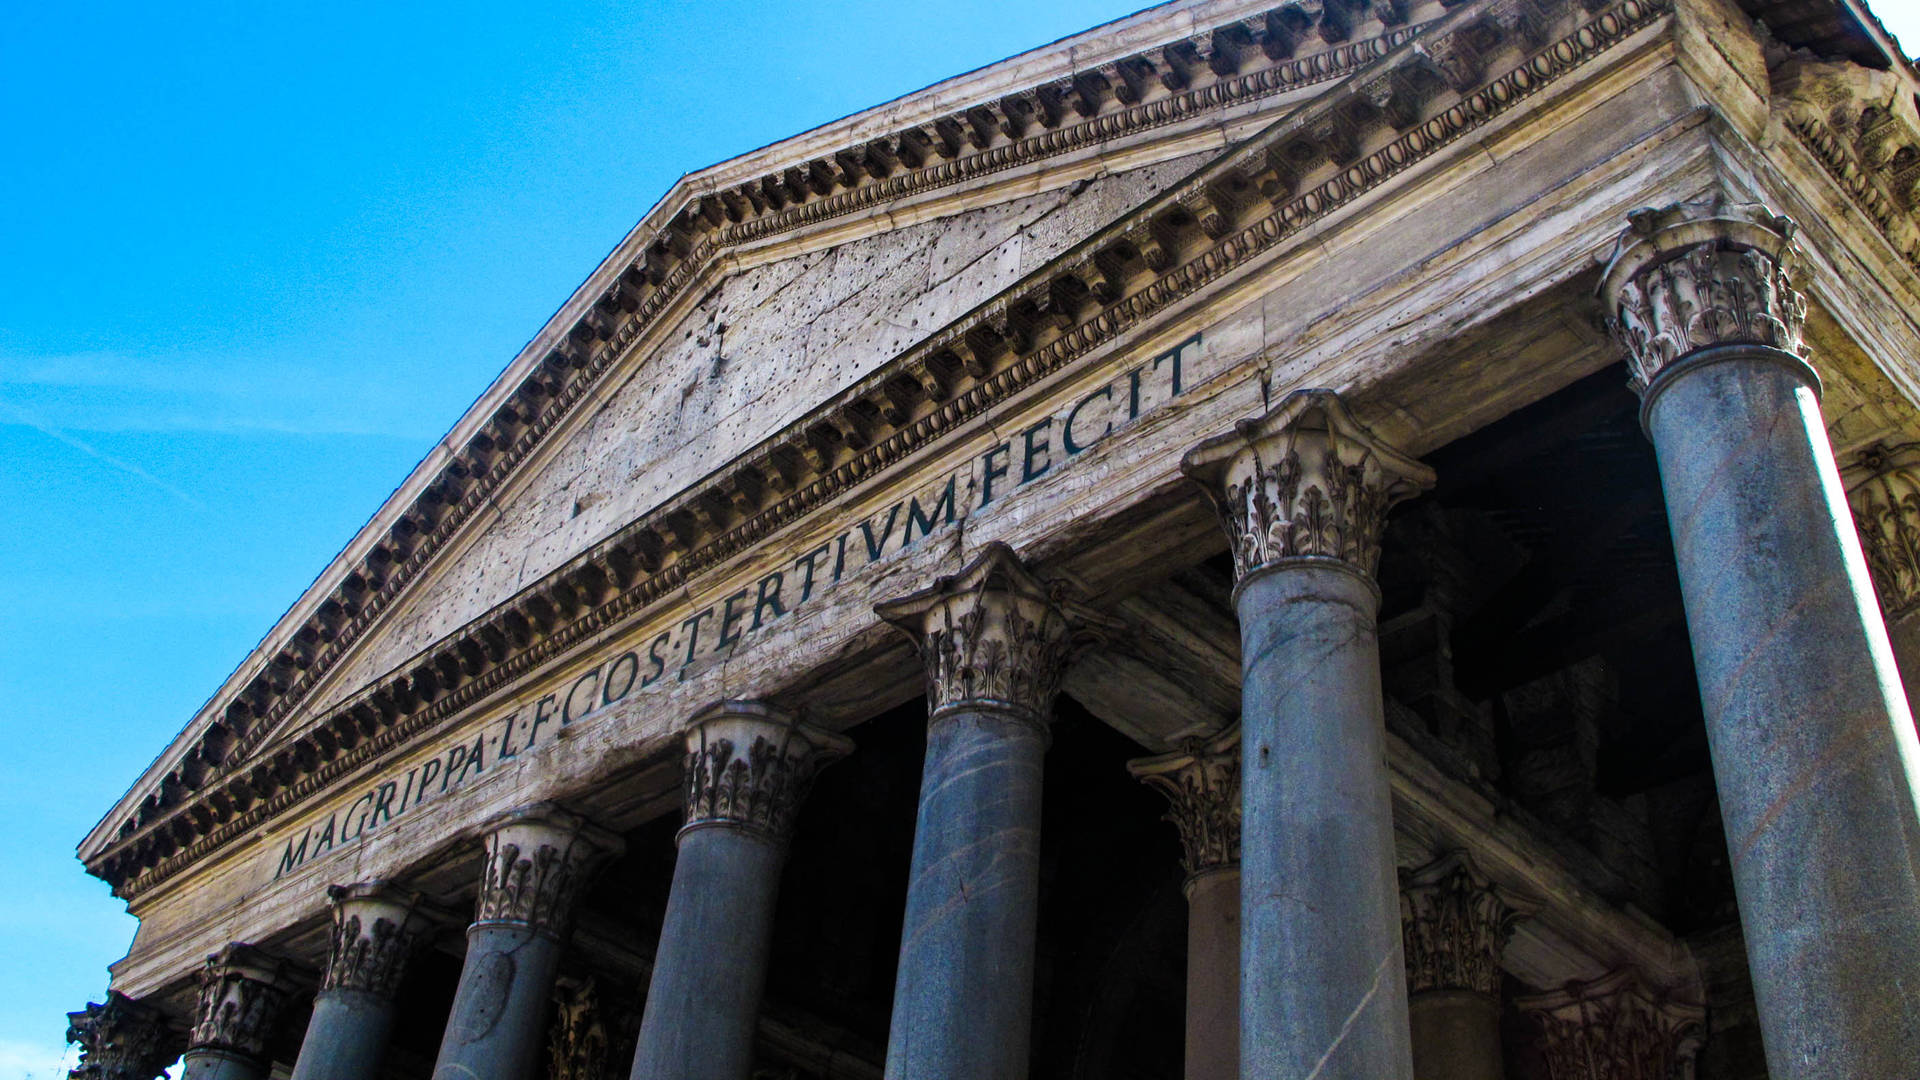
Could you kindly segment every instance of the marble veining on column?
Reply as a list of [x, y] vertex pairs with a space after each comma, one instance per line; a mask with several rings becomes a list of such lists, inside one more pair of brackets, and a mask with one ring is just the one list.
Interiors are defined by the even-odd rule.
[[1328, 389], [1293, 391], [1267, 414], [1190, 449], [1181, 465], [1217, 508], [1232, 546], [1242, 646], [1241, 1072], [1244, 1077], [1313, 1076], [1321, 1080], [1407, 1080], [1411, 1065], [1377, 636], [1378, 586], [1373, 582], [1387, 510], [1433, 485], [1433, 471], [1379, 441]]

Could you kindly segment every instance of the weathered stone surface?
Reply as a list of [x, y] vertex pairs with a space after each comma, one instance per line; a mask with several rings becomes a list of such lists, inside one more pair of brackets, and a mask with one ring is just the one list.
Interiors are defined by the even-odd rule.
[[[1920, 921], [1920, 824], [1909, 767], [1916, 750], [1913, 727], [1849, 517], [1820, 415], [1816, 376], [1796, 354], [1799, 301], [1783, 282], [1792, 229], [1769, 211], [1710, 203], [1645, 212], [1620, 242], [1603, 280], [1608, 305], [1666, 312], [1653, 323], [1670, 329], [1648, 338], [1629, 329], [1638, 316], [1615, 314], [1647, 376], [1642, 417], [1657, 452], [1770, 1071], [1780, 1079], [1896, 1074], [1920, 1056], [1920, 1005], [1884, 987], [1920, 982], [1920, 939], [1908, 931]], [[1712, 278], [1686, 282], [1672, 267], [1712, 267]], [[1711, 283], [1711, 298], [1689, 301], [1690, 291]]]
[[68, 1014], [67, 1043], [79, 1045], [79, 1061], [69, 1074], [70, 1080], [155, 1080], [179, 1054], [179, 1037], [169, 1028], [162, 1013], [115, 991], [109, 991], [104, 1002], [90, 1004], [83, 1010]]
[[1101, 623], [1062, 597], [1060, 590], [1034, 577], [1005, 545], [991, 545], [965, 569], [917, 593], [878, 606], [879, 613], [912, 637], [926, 664], [930, 718], [887, 1056], [887, 1076], [910, 1080], [963, 1076], [1013, 1080], [1027, 1075], [1039, 891], [1040, 798], [1048, 716], [1075, 638]]
[[333, 929], [326, 968], [293, 1072], [294, 1080], [351, 1080], [378, 1075], [394, 1019], [395, 997], [411, 957], [432, 929], [417, 894], [377, 882], [328, 889], [333, 906]]
[[1236, 607], [1243, 641], [1241, 1067], [1243, 1076], [1306, 1075], [1374, 1080], [1412, 1077], [1386, 763], [1384, 719], [1375, 619], [1380, 597], [1372, 578], [1388, 507], [1432, 484], [1432, 471], [1377, 440], [1330, 391], [1297, 391], [1267, 415], [1190, 449], [1181, 466], [1215, 502], [1234, 550]]
[[754, 1040], [773, 929], [775, 902], [796, 812], [816, 771], [853, 748], [846, 738], [809, 726], [762, 702], [719, 702], [692, 718], [688, 731], [686, 823], [679, 835], [674, 876], [631, 1073], [634, 1080], [671, 1076], [683, 1080], [746, 1080], [754, 1060]]
[[263, 1080], [272, 1064], [266, 1054], [283, 1018], [283, 1011], [298, 988], [295, 967], [283, 958], [274, 957], [248, 944], [232, 944], [208, 959], [200, 972], [197, 1004], [187, 1050], [182, 1059], [182, 1076], [191, 1080]]
[[513, 813], [486, 832], [486, 853], [474, 920], [467, 932], [467, 953], [433, 1073], [435, 1080], [529, 1080], [537, 1067], [549, 1001], [574, 906], [582, 887], [603, 860], [620, 852], [621, 842], [578, 816], [548, 805]]

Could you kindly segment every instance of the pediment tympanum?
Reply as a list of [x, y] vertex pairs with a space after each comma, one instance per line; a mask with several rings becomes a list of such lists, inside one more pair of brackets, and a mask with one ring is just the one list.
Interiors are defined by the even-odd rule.
[[[593, 280], [571, 323], [363, 563], [320, 586], [327, 599], [249, 684], [222, 700], [145, 788], [144, 800], [116, 811], [83, 851], [91, 869], [129, 897], [150, 888], [397, 746], [436, 730], [473, 702], [566, 656], [583, 642], [680, 598], [705, 574], [953, 434], [1013, 397], [1297, 247], [1316, 225], [1367, 200], [1667, 15], [1666, 1], [1483, 0], [1461, 5], [1290, 6], [1113, 62], [1112, 73], [1074, 75], [846, 151], [783, 167], [749, 184], [694, 195], [653, 220]], [[1177, 154], [1082, 186], [1085, 217], [1017, 255], [995, 254], [1020, 228], [1020, 199], [949, 208], [933, 219], [910, 262], [898, 258], [915, 225], [897, 227], [869, 282], [860, 276], [858, 238], [807, 252], [804, 232], [893, 198], [902, 206], [942, 187], [1217, 110], [1229, 116], [1263, 96], [1299, 102], [1196, 165]], [[747, 356], [789, 395], [771, 404], [710, 374]], [[937, 252], [960, 259], [968, 222], [984, 228], [974, 276], [933, 290]], [[637, 416], [691, 410], [653, 452], [623, 444]], [[788, 229], [801, 253], [744, 266], [746, 247]], [[524, 560], [497, 587], [482, 573], [506, 552]], [[925, 294], [904, 305], [888, 274], [919, 282]], [[741, 345], [745, 329], [787, 338], [783, 348]], [[792, 338], [805, 308], [824, 340]]]

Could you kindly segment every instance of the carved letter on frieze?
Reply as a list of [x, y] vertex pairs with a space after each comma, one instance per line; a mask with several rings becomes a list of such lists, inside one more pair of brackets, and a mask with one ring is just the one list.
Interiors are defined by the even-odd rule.
[[320, 989], [350, 989], [368, 992], [391, 999], [405, 973], [407, 962], [421, 941], [426, 926], [418, 911], [419, 895], [373, 882], [348, 886], [329, 886], [328, 894], [333, 906], [333, 925], [328, 964]]
[[1111, 621], [1075, 603], [1062, 583], [1044, 582], [1032, 575], [1009, 547], [995, 541], [962, 571], [912, 595], [875, 606], [877, 613], [913, 638], [926, 666], [931, 720], [955, 709], [994, 709], [1016, 714], [1033, 723], [1046, 723], [1068, 659], [1076, 650], [1111, 627]]
[[263, 1058], [278, 1028], [283, 1008], [297, 986], [292, 965], [245, 944], [230, 944], [208, 959], [201, 971], [195, 1023], [190, 1036], [189, 1052], [206, 1050], [230, 1053], [257, 1059]]
[[1237, 725], [1179, 752], [1133, 761], [1127, 766], [1134, 776], [1165, 794], [1171, 805], [1167, 819], [1177, 826], [1183, 843], [1183, 865], [1190, 880], [1212, 871], [1238, 866], [1240, 858], [1241, 805], [1240, 762], [1240, 729]]
[[788, 839], [796, 812], [819, 769], [851, 751], [852, 742], [834, 733], [803, 724], [779, 710], [759, 702], [725, 701], [706, 707], [691, 720], [687, 734], [686, 789], [686, 828], [729, 826], [755, 831], [777, 840]]
[[566, 811], [545, 805], [511, 814], [489, 832], [474, 926], [501, 925], [524, 928], [553, 938], [564, 938], [579, 890], [603, 860], [616, 854], [624, 847], [619, 838]]
[[1543, 1029], [1549, 1072], [1553, 1080], [1667, 1080], [1686, 1075], [1702, 1040], [1705, 1009], [1655, 993], [1629, 968], [1588, 983], [1572, 983], [1556, 992], [1515, 999], [1516, 1008], [1535, 1016]]
[[1602, 275], [1600, 294], [1606, 307], [1608, 329], [1628, 358], [1633, 390], [1644, 395], [1657, 376], [1681, 358], [1710, 347], [1741, 344], [1768, 347], [1795, 358], [1805, 356], [1801, 338], [1807, 300], [1799, 288], [1805, 268], [1791, 220], [1757, 204], [1732, 204], [1718, 200], [1639, 209], [1628, 215], [1630, 225], [1617, 240]]
[[1454, 851], [1414, 871], [1401, 871], [1401, 903], [1404, 951], [1409, 994], [1433, 990], [1471, 990], [1491, 996], [1499, 995], [1501, 979], [1500, 957], [1521, 913], [1477, 870], [1467, 853]]
[[1885, 616], [1890, 620], [1913, 611], [1920, 603], [1920, 443], [1907, 443], [1892, 447], [1874, 446], [1862, 452], [1842, 473], [1868, 567]]
[[1433, 471], [1381, 442], [1352, 416], [1337, 394], [1327, 389], [1295, 390], [1263, 418], [1239, 422], [1233, 432], [1208, 440], [1187, 453], [1181, 468], [1206, 490], [1219, 512], [1232, 545], [1237, 583], [1256, 571], [1293, 558], [1324, 558], [1341, 560], [1371, 578], [1376, 569], [1387, 511], [1395, 504], [1433, 486]]
[[68, 1013], [67, 1043], [80, 1045], [78, 1065], [68, 1073], [71, 1080], [155, 1080], [180, 1054], [180, 1042], [158, 1010], [115, 991], [109, 991], [105, 1003], [89, 1003], [84, 1010]]

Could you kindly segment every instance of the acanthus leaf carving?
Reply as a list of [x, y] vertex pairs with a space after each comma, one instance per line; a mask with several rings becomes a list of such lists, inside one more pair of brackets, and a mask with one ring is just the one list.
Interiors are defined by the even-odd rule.
[[1293, 392], [1264, 417], [1240, 422], [1232, 432], [1210, 439], [1189, 451], [1182, 462], [1183, 471], [1203, 487], [1216, 506], [1231, 544], [1237, 582], [1281, 560], [1299, 558], [1338, 559], [1371, 577], [1377, 567], [1387, 512], [1393, 505], [1433, 486], [1433, 470], [1384, 444], [1353, 417], [1337, 394], [1329, 390], [1309, 389]]
[[1920, 608], [1920, 443], [1906, 443], [1893, 446], [1874, 445], [1861, 452], [1843, 472], [1848, 498], [1871, 577], [1885, 616], [1890, 620]]
[[180, 1054], [179, 1040], [159, 1010], [111, 989], [102, 1003], [89, 1003], [84, 1010], [68, 1013], [67, 1043], [79, 1045], [79, 1062], [68, 1074], [70, 1080], [156, 1080]]
[[557, 981], [554, 993], [554, 1020], [549, 1034], [547, 1080], [605, 1080], [610, 1041], [596, 980], [590, 976], [583, 979], [564, 978]]
[[373, 883], [350, 886], [329, 886], [328, 895], [334, 910], [328, 962], [320, 990], [346, 989], [364, 991], [390, 999], [398, 989], [410, 958], [422, 942], [426, 928], [418, 909], [419, 895]]
[[1128, 768], [1135, 777], [1164, 794], [1171, 805], [1167, 818], [1179, 830], [1183, 848], [1183, 866], [1191, 880], [1204, 874], [1238, 866], [1240, 859], [1241, 810], [1240, 729], [1238, 724], [1205, 740], [1195, 740], [1181, 751], [1130, 762]]
[[625, 847], [618, 837], [588, 823], [585, 819], [547, 804], [508, 814], [486, 834], [486, 848], [474, 926], [508, 926], [556, 938], [565, 937], [579, 892], [604, 860], [617, 854]]
[[1467, 854], [1456, 850], [1414, 871], [1401, 871], [1401, 908], [1404, 952], [1409, 993], [1415, 994], [1432, 990], [1470, 990], [1491, 996], [1499, 995], [1501, 979], [1500, 957], [1522, 912], [1479, 871]]
[[720, 701], [695, 715], [687, 731], [686, 788], [686, 828], [723, 824], [749, 829], [780, 840], [790, 837], [795, 816], [818, 770], [852, 750], [851, 741], [837, 734], [807, 725], [761, 702]]
[[1606, 305], [1608, 330], [1627, 357], [1633, 390], [1644, 395], [1659, 374], [1682, 358], [1707, 347], [1742, 344], [1767, 347], [1798, 358], [1806, 355], [1801, 339], [1808, 301], [1800, 288], [1805, 262], [1795, 240], [1796, 224], [1758, 204], [1736, 204], [1718, 199], [1637, 210], [1628, 215], [1630, 226], [1620, 235], [1603, 271], [1600, 292]]
[[199, 988], [195, 1018], [189, 1042], [189, 1053], [202, 1050], [224, 1052], [257, 1059], [263, 1058], [277, 1031], [284, 1008], [296, 988], [293, 965], [246, 944], [230, 944], [208, 959], [199, 974]]
[[1541, 1026], [1551, 1080], [1668, 1080], [1687, 1075], [1704, 1035], [1705, 1009], [1654, 991], [1633, 969], [1622, 969], [1590, 983], [1571, 983], [1557, 991], [1514, 999], [1518, 1010], [1533, 1015]]
[[1035, 578], [1009, 546], [994, 541], [964, 570], [905, 597], [875, 606], [876, 613], [912, 637], [925, 665], [931, 720], [951, 710], [987, 708], [1010, 711], [1036, 724], [1046, 724], [1068, 662], [1075, 652], [1113, 627], [1112, 621], [1072, 601], [1066, 585]]

